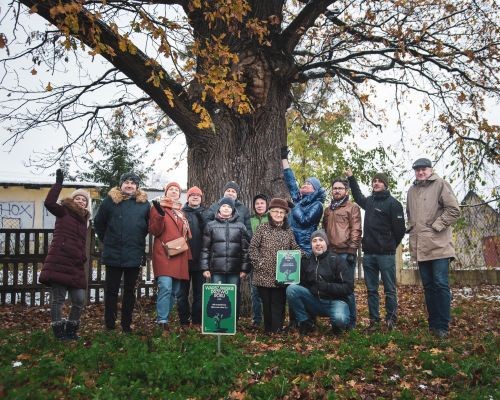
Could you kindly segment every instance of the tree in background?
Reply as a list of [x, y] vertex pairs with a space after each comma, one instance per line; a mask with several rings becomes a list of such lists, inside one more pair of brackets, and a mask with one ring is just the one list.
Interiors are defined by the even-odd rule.
[[[350, 107], [357, 129], [368, 135], [380, 132], [385, 117], [381, 111], [391, 108], [398, 113], [403, 133], [408, 126], [414, 130], [402, 138], [402, 142], [429, 143], [423, 150], [436, 160], [443, 155], [452, 155], [460, 167], [456, 169], [473, 182], [480, 180], [488, 166], [496, 166], [500, 160], [498, 144], [500, 128], [488, 119], [488, 101], [497, 102], [500, 91], [498, 55], [498, 4], [493, 0], [404, 0], [379, 1], [371, 0], [157, 0], [137, 1], [13, 0], [2, 11], [2, 28], [10, 18], [12, 30], [0, 33], [0, 49], [3, 47], [0, 122], [9, 124], [10, 139], [15, 142], [31, 130], [48, 125], [64, 127], [69, 137], [66, 147], [78, 141], [86, 145], [102, 134], [99, 125], [112, 107], [122, 107], [137, 121], [136, 129], [175, 124], [185, 134], [188, 151], [188, 184], [202, 187], [209, 202], [216, 199], [224, 182], [235, 179], [242, 187], [241, 199], [249, 204], [253, 194], [261, 192], [282, 196], [285, 192], [278, 150], [287, 142], [286, 110], [298, 102], [293, 90], [298, 85], [305, 85], [304, 93], [320, 93], [324, 102], [344, 101]], [[47, 72], [40, 90], [27, 90], [25, 83], [28, 77]], [[32, 67], [23, 73], [16, 68], [15, 62], [24, 56], [32, 60]], [[105, 68], [80, 68], [82, 62], [96, 62], [106, 59]], [[50, 24], [38, 30], [33, 22], [36, 13]], [[85, 127], [76, 131], [66, 128], [76, 120]], [[429, 117], [429, 125], [419, 121], [419, 112]], [[71, 67], [78, 68], [78, 78], [66, 73]], [[14, 43], [20, 43], [19, 50], [11, 54]], [[391, 102], [380, 105], [380, 95]]]
[[[112, 187], [119, 186], [119, 179], [122, 174], [129, 171], [134, 171], [144, 182], [151, 169], [144, 166], [144, 158], [148, 150], [142, 151], [138, 145], [132, 144], [133, 138], [126, 130], [125, 118], [121, 109], [115, 110], [111, 121], [105, 123], [107, 130], [102, 140], [94, 142], [95, 147], [90, 155], [82, 157], [90, 172], [77, 173], [78, 178], [94, 182], [103, 183], [105, 186], [100, 191], [101, 198], [104, 198]], [[96, 154], [94, 159], [91, 154]]]

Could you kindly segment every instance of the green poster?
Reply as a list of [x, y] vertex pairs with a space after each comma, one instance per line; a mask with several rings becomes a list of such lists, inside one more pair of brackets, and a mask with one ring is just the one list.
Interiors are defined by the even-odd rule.
[[279, 282], [289, 284], [300, 283], [300, 270], [301, 254], [300, 250], [279, 250], [277, 253], [276, 276], [276, 280]]
[[236, 313], [237, 291], [236, 285], [232, 284], [213, 284], [205, 283], [203, 287], [202, 302], [203, 300], [202, 327], [202, 334], [227, 335], [234, 335], [236, 332]]

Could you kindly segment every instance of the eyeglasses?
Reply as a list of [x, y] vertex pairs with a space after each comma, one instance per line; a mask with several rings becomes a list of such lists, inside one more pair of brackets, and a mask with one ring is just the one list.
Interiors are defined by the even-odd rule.
[[271, 213], [278, 215], [286, 215], [286, 211], [282, 210], [270, 210]]

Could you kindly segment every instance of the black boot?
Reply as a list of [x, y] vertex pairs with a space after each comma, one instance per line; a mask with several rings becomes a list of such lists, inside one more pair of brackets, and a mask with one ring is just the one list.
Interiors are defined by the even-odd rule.
[[61, 321], [53, 322], [52, 325], [53, 335], [54, 333], [55, 338], [59, 340], [63, 340], [66, 338], [65, 331], [65, 321], [63, 320]]
[[315, 330], [315, 325], [313, 321], [309, 319], [299, 323], [299, 333], [302, 335], [307, 335]]
[[77, 340], [80, 338], [77, 334], [77, 333], [79, 326], [79, 321], [75, 321], [69, 320], [66, 323], [65, 338], [68, 340]]

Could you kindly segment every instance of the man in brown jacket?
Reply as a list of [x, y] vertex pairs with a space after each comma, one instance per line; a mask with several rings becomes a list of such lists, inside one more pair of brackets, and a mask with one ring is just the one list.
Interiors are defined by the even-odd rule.
[[[323, 227], [326, 232], [329, 243], [329, 249], [333, 251], [341, 258], [346, 260], [350, 274], [350, 280], [354, 281], [354, 277], [356, 264], [356, 256], [361, 240], [361, 215], [359, 206], [349, 200], [349, 187], [348, 182], [339, 178], [335, 178], [332, 183], [332, 199], [330, 205], [325, 209], [323, 219]], [[353, 329], [356, 325], [356, 310], [355, 297], [354, 292], [347, 297], [349, 309], [350, 319], [347, 329]]]
[[448, 280], [449, 261], [456, 255], [452, 244], [452, 233], [451, 226], [460, 216], [459, 204], [449, 184], [433, 172], [431, 160], [422, 157], [413, 163], [416, 179], [408, 191], [407, 202], [408, 229], [411, 258], [418, 263], [421, 278], [424, 289], [425, 300], [428, 313], [429, 331], [442, 339], [447, 336], [449, 327], [451, 298]]

